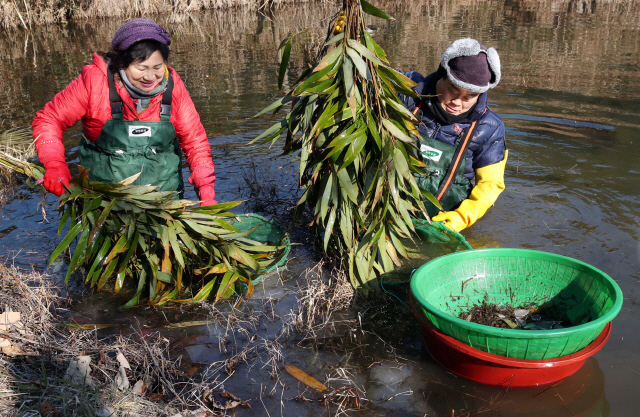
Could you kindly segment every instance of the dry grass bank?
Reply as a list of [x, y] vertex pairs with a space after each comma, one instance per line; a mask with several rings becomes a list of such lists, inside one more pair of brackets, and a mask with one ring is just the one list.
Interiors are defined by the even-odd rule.
[[[27, 272], [0, 263], [0, 415], [27, 417], [45, 415], [54, 417], [110, 415], [127, 416], [146, 416], [171, 415], [183, 410], [199, 410], [199, 406], [187, 394], [199, 386], [180, 370], [180, 360], [169, 359], [169, 341], [156, 333], [146, 333], [143, 338], [135, 329], [131, 336], [114, 336], [106, 338], [98, 338], [96, 331], [69, 327], [64, 323], [63, 316], [71, 301], [60, 297], [58, 288], [52, 286], [46, 276], [34, 271]], [[82, 370], [82, 361], [89, 361], [89, 372]], [[139, 394], [134, 387], [138, 381]]]
[[183, 15], [203, 10], [242, 7], [254, 9], [269, 7], [294, 2], [305, 2], [311, 0], [188, 0], [184, 1], [160, 0], [82, 0], [78, 2], [74, 0], [26, 0], [22, 1], [8, 0], [0, 0], [0, 30], [7, 30], [21, 28], [30, 29], [34, 26], [58, 23], [64, 23], [74, 20], [101, 17], [124, 17], [129, 18], [159, 14]]

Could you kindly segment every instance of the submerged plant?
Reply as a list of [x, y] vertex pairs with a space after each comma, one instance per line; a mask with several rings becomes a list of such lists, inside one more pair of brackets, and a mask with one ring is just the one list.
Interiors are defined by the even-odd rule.
[[[258, 115], [271, 111], [276, 115], [286, 103], [292, 103], [292, 107], [285, 117], [254, 139], [254, 143], [276, 142], [285, 133], [284, 155], [300, 151], [300, 184], [305, 192], [298, 203], [298, 214], [308, 205], [313, 211], [316, 225], [324, 228], [324, 250], [342, 257], [353, 287], [367, 286], [378, 276], [399, 266], [401, 258], [407, 258], [409, 250], [401, 240], [411, 238], [413, 231], [412, 217], [421, 214], [428, 219], [422, 201], [423, 196], [435, 202], [432, 195], [420, 190], [414, 178], [424, 164], [415, 157], [415, 141], [419, 137], [414, 124], [419, 122], [402, 104], [397, 94], [416, 95], [411, 89], [416, 83], [389, 67], [385, 52], [367, 32], [363, 17], [364, 12], [385, 19], [393, 18], [363, 0], [343, 0], [342, 11], [333, 18], [326, 40], [315, 65], [303, 72], [286, 95], [261, 111]], [[280, 45], [282, 59], [279, 76], [280, 89], [287, 68], [293, 35], [290, 34]]]
[[[69, 192], [60, 197], [60, 208], [63, 213], [58, 229], [59, 235], [69, 221], [68, 232], [51, 255], [49, 264], [70, 248], [78, 237], [64, 282], [81, 266], [86, 266], [86, 282], [100, 290], [115, 276], [114, 291], [120, 291], [128, 276], [138, 281], [136, 295], [125, 305], [132, 306], [146, 300], [153, 304], [201, 301], [215, 293], [215, 300], [231, 295], [238, 282], [246, 283], [249, 298], [253, 292], [252, 278], [281, 261], [285, 255], [284, 247], [266, 245], [246, 237], [254, 230], [241, 231], [235, 222], [236, 215], [228, 211], [242, 203], [237, 201], [202, 207], [192, 207], [197, 201], [171, 199], [173, 192], [161, 192], [154, 186], [132, 185], [137, 175], [118, 183], [109, 184], [89, 181], [87, 170], [80, 167], [80, 174], [71, 181]], [[0, 166], [25, 174], [33, 179], [42, 177], [43, 169], [0, 150]], [[189, 284], [197, 284], [198, 290], [190, 291]], [[148, 288], [147, 295], [142, 294]]]

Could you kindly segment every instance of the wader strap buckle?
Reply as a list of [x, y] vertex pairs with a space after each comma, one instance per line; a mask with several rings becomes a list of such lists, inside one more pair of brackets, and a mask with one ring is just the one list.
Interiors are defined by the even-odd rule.
[[107, 76], [108, 75], [109, 92], [111, 111], [112, 116], [114, 119], [118, 118], [122, 119], [122, 112], [123, 114], [122, 106], [123, 106], [121, 98], [117, 92], [114, 80], [114, 76], [110, 68], [108, 68]]
[[469, 145], [472, 140], [478, 125], [478, 120], [471, 122], [471, 126], [466, 129], [461, 135], [463, 139], [458, 145], [454, 153], [451, 165], [448, 168], [445, 176], [438, 190], [435, 195], [436, 198], [439, 202], [444, 197], [451, 187], [453, 181], [462, 162], [466, 156], [466, 151]]
[[169, 77], [166, 89], [165, 90], [162, 95], [161, 110], [160, 112], [161, 120], [170, 120], [172, 99], [172, 93], [174, 85], [173, 77], [172, 76], [171, 71], [169, 71]]
[[170, 116], [171, 112], [171, 105], [161, 104], [161, 110], [160, 115], [163, 116]]

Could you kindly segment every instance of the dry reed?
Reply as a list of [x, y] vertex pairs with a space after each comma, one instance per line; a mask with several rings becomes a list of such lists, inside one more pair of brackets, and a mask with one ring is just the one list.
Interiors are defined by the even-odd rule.
[[[0, 410], [6, 410], [3, 415], [37, 416], [41, 414], [43, 404], [48, 403], [51, 407], [66, 416], [93, 415], [109, 407], [118, 415], [155, 416], [162, 412], [175, 412], [190, 408], [199, 408], [199, 404], [186, 402], [176, 388], [179, 381], [183, 391], [192, 389], [199, 384], [186, 378], [179, 368], [180, 360], [172, 360], [169, 356], [169, 341], [157, 333], [146, 334], [143, 339], [136, 330], [129, 336], [116, 335], [109, 338], [98, 338], [95, 330], [72, 329], [61, 321], [70, 301], [60, 296], [58, 288], [51, 285], [48, 277], [34, 271], [26, 272], [11, 266], [0, 264], [0, 305], [3, 312], [19, 312], [21, 326], [0, 330], [0, 341], [9, 341], [11, 345], [0, 350]], [[82, 355], [91, 356], [91, 377], [99, 388], [94, 390], [86, 386], [69, 382], [63, 378], [71, 361]], [[120, 364], [116, 357], [120, 351], [128, 361], [131, 368], [125, 372], [132, 386], [138, 381], [143, 381], [144, 396], [136, 395], [130, 390], [119, 391], [114, 384]]]
[[107, 0], [93, 0], [81, 1], [79, 5], [75, 0], [26, 0], [22, 1], [10, 0], [3, 0], [0, 4], [0, 30], [22, 29], [31, 29], [33, 25], [43, 25], [59, 23], [91, 18], [114, 17], [130, 18], [160, 14], [170, 14], [176, 19], [195, 12], [208, 9], [222, 9], [242, 7], [254, 9], [262, 9], [281, 5], [286, 3], [306, 1], [310, 0], [154, 0], [120, 0], [115, 2]]
[[304, 276], [298, 285], [298, 306], [291, 314], [291, 322], [295, 328], [303, 337], [303, 341], [317, 338], [319, 333], [328, 326], [335, 326], [335, 321], [331, 320], [334, 313], [344, 310], [350, 307], [355, 295], [355, 291], [351, 285], [344, 271], [338, 268], [334, 268], [328, 274], [325, 268], [323, 261], [306, 270]]

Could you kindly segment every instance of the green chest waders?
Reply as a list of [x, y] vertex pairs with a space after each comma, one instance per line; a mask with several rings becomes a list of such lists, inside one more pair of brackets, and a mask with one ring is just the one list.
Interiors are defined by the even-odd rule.
[[[473, 121], [471, 126], [464, 130], [454, 145], [447, 144], [430, 137], [422, 136], [419, 145], [419, 151], [423, 162], [428, 166], [422, 169], [426, 176], [420, 176], [416, 178], [419, 187], [432, 193], [442, 206], [445, 211], [453, 210], [465, 199], [470, 195], [472, 188], [471, 181], [464, 177], [466, 166], [466, 152], [477, 127], [477, 121]], [[440, 210], [427, 200], [424, 205], [430, 217], [437, 215]]]
[[112, 120], [107, 121], [95, 143], [90, 142], [83, 136], [79, 148], [80, 164], [89, 170], [89, 180], [110, 183], [118, 182], [136, 174], [141, 173], [134, 184], [159, 186], [159, 191], [175, 191], [174, 199], [181, 197], [184, 186], [181, 170], [181, 152], [179, 148], [175, 128], [170, 120], [173, 80], [170, 74], [166, 90], [163, 94], [159, 121], [124, 121], [122, 109], [123, 103], [116, 90], [112, 72], [108, 71], [108, 75]]

